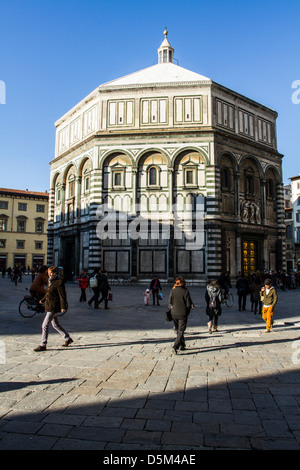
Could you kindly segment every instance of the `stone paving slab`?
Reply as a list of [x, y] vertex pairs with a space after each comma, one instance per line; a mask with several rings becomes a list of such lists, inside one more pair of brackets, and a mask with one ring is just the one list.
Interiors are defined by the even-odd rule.
[[142, 303], [144, 286], [115, 286], [109, 310], [93, 309], [78, 301], [80, 292], [76, 285], [66, 284], [70, 309], [60, 320], [75, 342], [68, 348], [62, 348], [63, 341], [51, 327], [47, 351], [37, 354], [32, 350], [39, 344], [43, 314], [26, 320], [18, 314], [18, 304], [31, 281], [24, 275], [24, 282], [16, 286], [8, 279], [0, 279], [0, 374], [0, 450], [54, 450], [149, 451], [172, 452], [176, 451], [195, 452], [206, 450], [300, 450], [300, 334], [300, 288], [286, 292], [278, 291], [279, 297], [273, 331], [267, 335], [262, 317], [251, 312], [248, 298], [248, 310], [239, 313], [236, 303], [230, 310], [224, 306], [218, 333], [208, 334], [203, 288], [191, 286], [190, 291], [196, 307], [191, 313], [186, 334], [187, 350], [176, 356], [172, 355], [171, 348], [174, 337], [172, 325], [163, 320], [170, 287], [164, 287], [163, 305], [145, 307]]

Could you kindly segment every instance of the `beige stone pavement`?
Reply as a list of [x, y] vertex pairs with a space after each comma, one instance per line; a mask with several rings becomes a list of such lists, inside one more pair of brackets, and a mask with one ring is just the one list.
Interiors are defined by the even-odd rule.
[[109, 310], [89, 308], [85, 303], [79, 303], [79, 290], [75, 284], [66, 284], [70, 309], [60, 320], [75, 342], [68, 348], [62, 348], [63, 340], [51, 326], [47, 351], [37, 354], [32, 350], [39, 344], [43, 314], [26, 320], [18, 314], [18, 305], [31, 281], [25, 275], [23, 283], [16, 286], [8, 279], [0, 279], [0, 450], [7, 450], [82, 450], [166, 452], [231, 449], [300, 450], [300, 334], [300, 287], [292, 291], [280, 291], [273, 331], [267, 335], [262, 317], [251, 312], [248, 298], [247, 310], [243, 313], [237, 310], [235, 290], [235, 304], [230, 310], [224, 306], [218, 333], [208, 334], [204, 303], [204, 288], [191, 287], [190, 291], [196, 307], [191, 313], [186, 334], [187, 350], [174, 357], [171, 351], [174, 334], [171, 326], [164, 318], [170, 286], [165, 286], [162, 305], [145, 307], [143, 303], [144, 286], [113, 286], [113, 298]]

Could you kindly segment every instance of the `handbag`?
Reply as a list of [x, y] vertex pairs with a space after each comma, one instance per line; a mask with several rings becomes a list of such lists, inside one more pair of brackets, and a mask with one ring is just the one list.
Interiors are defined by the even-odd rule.
[[165, 320], [169, 322], [173, 320], [171, 313], [171, 309], [169, 308], [165, 313]]
[[161, 291], [158, 296], [159, 300], [163, 300], [163, 295]]
[[111, 301], [112, 301], [113, 297], [112, 292], [109, 292], [108, 295], [108, 300]]

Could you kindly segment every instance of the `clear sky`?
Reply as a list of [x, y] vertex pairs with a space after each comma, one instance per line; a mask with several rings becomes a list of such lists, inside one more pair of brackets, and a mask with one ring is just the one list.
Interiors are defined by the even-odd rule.
[[[152, 65], [157, 62], [157, 49], [163, 40], [163, 32], [166, 25], [169, 32], [168, 38], [175, 51], [175, 56], [180, 66], [201, 74], [277, 111], [279, 115], [277, 123], [278, 151], [283, 154], [284, 183], [289, 177], [298, 175], [300, 171], [300, 102], [300, 65], [300, 0], [203, 1], [199, 0], [82, 0], [0, 0], [0, 187], [38, 191], [49, 190], [50, 170], [49, 163], [54, 156], [55, 140], [55, 121], [101, 84]], [[292, 84], [298, 80], [297, 88], [293, 89]], [[4, 83], [6, 93], [3, 99]]]

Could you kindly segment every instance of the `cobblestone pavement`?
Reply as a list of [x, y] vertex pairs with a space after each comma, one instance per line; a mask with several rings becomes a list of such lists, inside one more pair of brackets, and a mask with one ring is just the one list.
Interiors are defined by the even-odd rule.
[[300, 287], [292, 291], [279, 292], [273, 331], [265, 334], [265, 325], [260, 315], [255, 315], [250, 311], [249, 298], [246, 312], [239, 312], [236, 304], [230, 309], [224, 307], [218, 332], [209, 334], [204, 306], [204, 288], [191, 287], [190, 291], [197, 308], [191, 312], [186, 335], [187, 349], [179, 355], [172, 355], [171, 348], [175, 336], [171, 326], [164, 318], [170, 287], [165, 287], [162, 305], [145, 307], [143, 303], [143, 286], [113, 286], [113, 298], [109, 310], [89, 308], [85, 303], [79, 303], [79, 290], [76, 285], [67, 284], [69, 310], [61, 319], [61, 323], [70, 333], [75, 343], [67, 348], [62, 347], [63, 340], [51, 326], [47, 351], [39, 353], [32, 351], [40, 342], [43, 314], [26, 320], [18, 314], [18, 304], [30, 283], [25, 275], [23, 283], [16, 286], [8, 279], [0, 279], [0, 323], [1, 327], [0, 360], [0, 449], [53, 450], [65, 449], [102, 450], [110, 451], [117, 450], [190, 451], [222, 449], [300, 449], [300, 343], [299, 336], [300, 314]]

